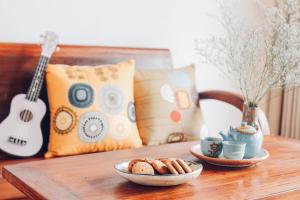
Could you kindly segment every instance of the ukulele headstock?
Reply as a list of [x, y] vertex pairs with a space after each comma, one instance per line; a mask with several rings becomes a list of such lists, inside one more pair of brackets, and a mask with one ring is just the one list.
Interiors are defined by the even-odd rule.
[[47, 57], [49, 58], [55, 51], [59, 42], [59, 38], [57, 34], [53, 32], [48, 31], [42, 36], [43, 38], [43, 42], [41, 43], [42, 51], [42, 55]]

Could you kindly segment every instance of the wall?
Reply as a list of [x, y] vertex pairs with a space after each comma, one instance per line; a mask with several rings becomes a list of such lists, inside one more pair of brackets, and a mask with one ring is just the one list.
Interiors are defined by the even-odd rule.
[[[175, 66], [182, 66], [195, 61], [194, 42], [195, 38], [206, 38], [210, 33], [222, 31], [217, 23], [207, 14], [217, 14], [218, 10], [215, 1], [207, 0], [191, 0], [187, 1], [177, 0], [128, 0], [124, 1], [114, 0], [72, 0], [53, 0], [49, 1], [43, 0], [28, 0], [24, 1], [12, 0], [0, 0], [0, 42], [19, 42], [34, 43], [38, 42], [39, 34], [47, 30], [53, 30], [59, 34], [61, 43], [68, 44], [97, 45], [170, 48], [172, 52]], [[202, 103], [210, 134], [216, 134], [217, 131], [227, 128], [229, 124], [238, 124], [242, 114], [236, 109], [223, 103], [213, 102]], [[222, 79], [214, 68], [210, 66], [201, 64], [197, 69], [197, 86], [199, 90], [215, 89], [219, 89], [231, 91], [237, 91], [234, 86], [230, 85], [230, 81]]]

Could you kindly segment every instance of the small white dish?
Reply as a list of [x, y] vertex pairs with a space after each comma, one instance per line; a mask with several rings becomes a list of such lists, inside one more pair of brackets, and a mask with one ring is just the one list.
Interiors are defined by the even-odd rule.
[[256, 164], [265, 160], [269, 157], [269, 153], [267, 150], [263, 149], [260, 151], [256, 157], [249, 159], [233, 160], [224, 158], [223, 153], [221, 154], [219, 158], [214, 158], [206, 156], [202, 153], [200, 144], [199, 144], [192, 146], [190, 150], [191, 154], [199, 159], [207, 162], [211, 164], [220, 166], [229, 167], [248, 167]]
[[130, 181], [141, 185], [150, 186], [173, 186], [185, 183], [198, 177], [202, 171], [203, 167], [202, 164], [196, 164], [192, 162], [186, 161], [191, 168], [192, 168], [193, 172], [184, 174], [176, 175], [170, 175], [172, 174], [164, 175], [147, 175], [133, 174], [128, 171], [128, 165], [130, 161], [124, 161], [126, 162], [119, 163], [114, 166], [115, 169], [118, 174], [126, 179]]

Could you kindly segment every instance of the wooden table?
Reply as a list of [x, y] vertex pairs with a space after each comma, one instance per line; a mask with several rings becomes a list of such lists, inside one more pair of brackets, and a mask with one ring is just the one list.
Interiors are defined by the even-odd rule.
[[146, 157], [186, 157], [193, 158], [189, 153], [190, 147], [198, 142], [190, 142], [140, 148], [140, 149], [117, 151], [59, 158], [49, 160], [37, 161], [14, 165], [5, 166], [3, 170], [3, 177], [29, 197], [33, 199], [69, 199], [172, 199], [255, 199], [262, 198], [279, 199], [281, 198], [300, 199], [300, 142], [298, 141], [272, 136], [266, 136], [264, 146], [270, 153], [270, 158], [254, 167], [238, 169], [233, 169], [218, 167], [204, 163], [204, 169], [199, 178], [186, 184], [172, 187], [147, 187], [134, 184], [127, 181], [116, 174], [113, 167], [115, 163], [133, 158]]

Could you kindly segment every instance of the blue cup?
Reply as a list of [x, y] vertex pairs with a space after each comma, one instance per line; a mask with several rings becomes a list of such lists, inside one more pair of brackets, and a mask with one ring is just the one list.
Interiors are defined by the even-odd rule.
[[224, 141], [223, 144], [223, 154], [226, 159], [239, 160], [243, 159], [243, 158], [245, 154], [245, 150], [246, 144], [245, 142], [233, 141]]
[[202, 153], [206, 156], [217, 158], [219, 157], [222, 152], [223, 145], [222, 142], [223, 140], [219, 138], [212, 137], [208, 137], [206, 138], [201, 140], [201, 149]]

